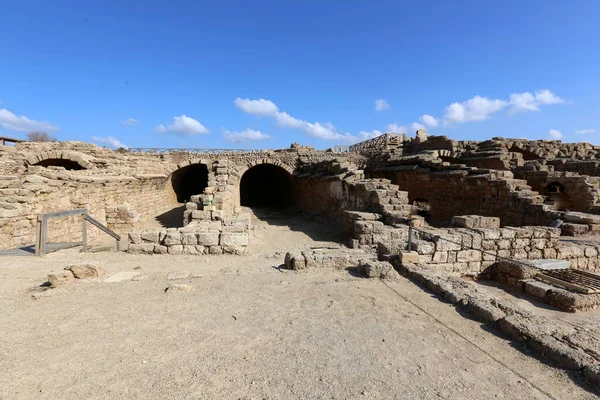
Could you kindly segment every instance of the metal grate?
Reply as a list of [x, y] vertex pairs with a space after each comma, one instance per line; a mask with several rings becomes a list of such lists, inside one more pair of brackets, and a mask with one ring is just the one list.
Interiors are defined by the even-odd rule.
[[561, 269], [559, 270], [547, 270], [542, 273], [538, 273], [536, 277], [541, 280], [574, 291], [587, 294], [593, 294], [600, 293], [600, 276], [589, 272], [576, 269]]

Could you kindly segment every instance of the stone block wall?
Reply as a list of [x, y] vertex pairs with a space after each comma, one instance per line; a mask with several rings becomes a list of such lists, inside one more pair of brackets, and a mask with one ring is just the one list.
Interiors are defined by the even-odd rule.
[[128, 236], [129, 244], [128, 252], [142, 254], [187, 254], [191, 255], [212, 254], [243, 254], [249, 242], [250, 214], [240, 214], [228, 217], [222, 217], [221, 211], [210, 211], [196, 210], [191, 213], [202, 213], [202, 218], [195, 218], [183, 228], [171, 228], [160, 230], [149, 230], [130, 232]]
[[501, 225], [510, 226], [539, 225], [548, 225], [551, 221], [546, 213], [543, 196], [531, 189], [524, 180], [514, 179], [511, 171], [500, 171], [480, 170], [473, 168], [448, 168], [440, 165], [437, 169], [420, 167], [414, 164], [388, 167], [372, 171], [373, 176], [388, 178], [403, 191], [407, 191], [410, 202], [418, 201], [429, 203], [431, 222], [437, 224], [449, 224], [456, 215], [474, 214], [500, 218]]
[[[141, 224], [173, 207], [174, 195], [167, 177], [163, 175], [130, 177], [122, 176], [107, 176], [75, 175], [62, 171], [56, 171], [40, 167], [30, 167], [30, 172], [20, 176], [0, 177], [0, 248], [12, 248], [33, 244], [35, 240], [35, 228], [38, 214], [66, 210], [86, 208], [91, 216], [107, 225], [107, 207], [110, 215], [115, 205], [129, 204], [131, 211], [137, 213], [135, 224]], [[80, 217], [49, 220], [48, 241], [72, 242], [81, 240], [81, 226]], [[88, 230], [88, 239], [93, 240], [105, 234], [94, 228]], [[125, 229], [125, 225], [117, 226], [124, 221], [113, 219], [113, 227]]]

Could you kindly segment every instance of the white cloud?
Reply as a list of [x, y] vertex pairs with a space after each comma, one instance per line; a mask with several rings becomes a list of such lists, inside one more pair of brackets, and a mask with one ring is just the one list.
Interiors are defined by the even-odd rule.
[[596, 133], [596, 129], [582, 129], [580, 130], [576, 130], [575, 133], [579, 135], [593, 134]]
[[383, 132], [378, 130], [366, 131], [362, 130], [361, 132], [360, 130], [359, 136], [360, 140], [366, 140], [374, 138], [383, 135], [381, 134], [385, 134]]
[[556, 139], [560, 139], [564, 137], [564, 136], [560, 131], [553, 129], [551, 130], [549, 130], [548, 134], [551, 138]]
[[134, 126], [138, 125], [140, 121], [137, 119], [133, 118], [129, 118], [127, 119], [119, 122], [122, 124], [128, 126]]
[[112, 148], [123, 148], [127, 149], [130, 147], [125, 144], [121, 142], [116, 138], [111, 136], [105, 137], [101, 137], [95, 136], [91, 138], [93, 141], [105, 144]]
[[494, 113], [504, 108], [509, 104], [506, 101], [497, 99], [490, 99], [478, 95], [462, 103], [455, 102], [446, 107], [444, 118], [445, 123], [461, 123], [471, 121], [479, 121], [487, 119]]
[[234, 104], [243, 111], [249, 114], [259, 116], [269, 116], [273, 117], [276, 123], [281, 126], [293, 129], [298, 129], [303, 131], [310, 136], [328, 140], [351, 141], [356, 138], [348, 133], [340, 133], [332, 123], [328, 122], [324, 123], [314, 122], [312, 123], [292, 116], [286, 112], [280, 112], [278, 108], [272, 101], [264, 99], [253, 100], [237, 98]]
[[234, 104], [243, 111], [248, 114], [259, 116], [271, 116], [275, 115], [279, 111], [277, 106], [273, 102], [269, 100], [261, 99], [256, 100], [244, 99], [237, 97]]
[[411, 129], [411, 130], [416, 132], [416, 130], [421, 129], [425, 129], [425, 126], [419, 123], [415, 122], [410, 125]]
[[37, 131], [42, 131], [47, 132], [52, 131], [56, 131], [60, 128], [46, 121], [36, 121], [24, 116], [19, 116], [6, 109], [0, 109], [0, 126], [10, 130], [26, 132]]
[[234, 132], [227, 130], [223, 130], [223, 135], [225, 139], [233, 143], [240, 143], [252, 140], [261, 140], [270, 138], [271, 137], [257, 130], [246, 129], [240, 132]]
[[437, 127], [439, 122], [436, 118], [428, 114], [425, 114], [421, 116], [420, 119], [426, 126], [433, 128]]
[[[511, 93], [508, 100], [496, 99], [491, 99], [484, 97], [478, 95], [463, 102], [455, 102], [446, 107], [443, 119], [444, 126], [472, 121], [480, 121], [488, 119], [494, 114], [506, 108], [509, 108], [509, 113], [523, 112], [528, 111], [539, 111], [542, 105], [565, 103], [565, 100], [556, 95], [548, 89], [533, 92]], [[427, 126], [435, 127], [437, 125], [429, 125], [429, 122], [440, 123], [434, 118], [426, 114], [420, 118]], [[426, 116], [434, 119], [425, 119]]]
[[510, 94], [510, 108], [509, 112], [513, 113], [525, 111], [539, 111], [541, 105], [564, 103], [565, 101], [548, 90], [544, 90], [540, 91], [537, 91], [533, 94], [529, 92], [517, 93]]
[[386, 126], [386, 130], [390, 133], [406, 133], [408, 130], [406, 126], [401, 126], [396, 123], [393, 123]]
[[192, 134], [204, 134], [209, 133], [209, 130], [198, 121], [192, 118], [185, 115], [173, 117], [173, 122], [166, 125], [160, 124], [154, 129], [159, 133], [171, 133], [182, 136]]
[[390, 108], [391, 107], [389, 103], [386, 100], [382, 99], [379, 99], [375, 100], [375, 110], [378, 111], [382, 111]]

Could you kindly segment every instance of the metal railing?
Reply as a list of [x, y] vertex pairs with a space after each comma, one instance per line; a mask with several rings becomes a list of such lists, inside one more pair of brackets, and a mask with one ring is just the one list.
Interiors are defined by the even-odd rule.
[[248, 149], [214, 149], [192, 148], [129, 148], [125, 151], [136, 153], [163, 154], [172, 153], [189, 153], [210, 154], [233, 153], [242, 153], [246, 152], [250, 153], [259, 152], [262, 150]]
[[[87, 231], [87, 227], [86, 223], [90, 223], [116, 240], [117, 251], [120, 251], [120, 243], [121, 237], [116, 233], [89, 215], [87, 209], [74, 209], [76, 210], [71, 210], [42, 214], [37, 215], [35, 254], [37, 256], [42, 256], [46, 254], [49, 248], [47, 240], [48, 223], [49, 219], [82, 215], [82, 239], [81, 243], [83, 247], [83, 252], [87, 252], [88, 248]], [[54, 246], [53, 249], [72, 247], [70, 242], [69, 244]]]

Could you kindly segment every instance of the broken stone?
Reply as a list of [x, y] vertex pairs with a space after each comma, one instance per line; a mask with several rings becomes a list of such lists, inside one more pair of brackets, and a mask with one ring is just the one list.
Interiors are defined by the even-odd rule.
[[173, 271], [175, 272], [171, 272], [167, 275], [167, 279], [170, 280], [186, 279], [190, 277], [191, 275], [191, 271]]
[[49, 283], [53, 286], [58, 286], [67, 283], [72, 282], [75, 278], [73, 273], [69, 270], [70, 271], [60, 271], [62, 272], [48, 274], [47, 278]]
[[65, 267], [65, 270], [71, 271], [75, 278], [82, 279], [102, 276], [104, 273], [103, 269], [99, 266], [95, 265], [86, 264], [82, 265], [74, 265]]
[[170, 284], [165, 290], [165, 292], [169, 293], [170, 292], [189, 292], [193, 290], [194, 289], [192, 285], [184, 284]]

